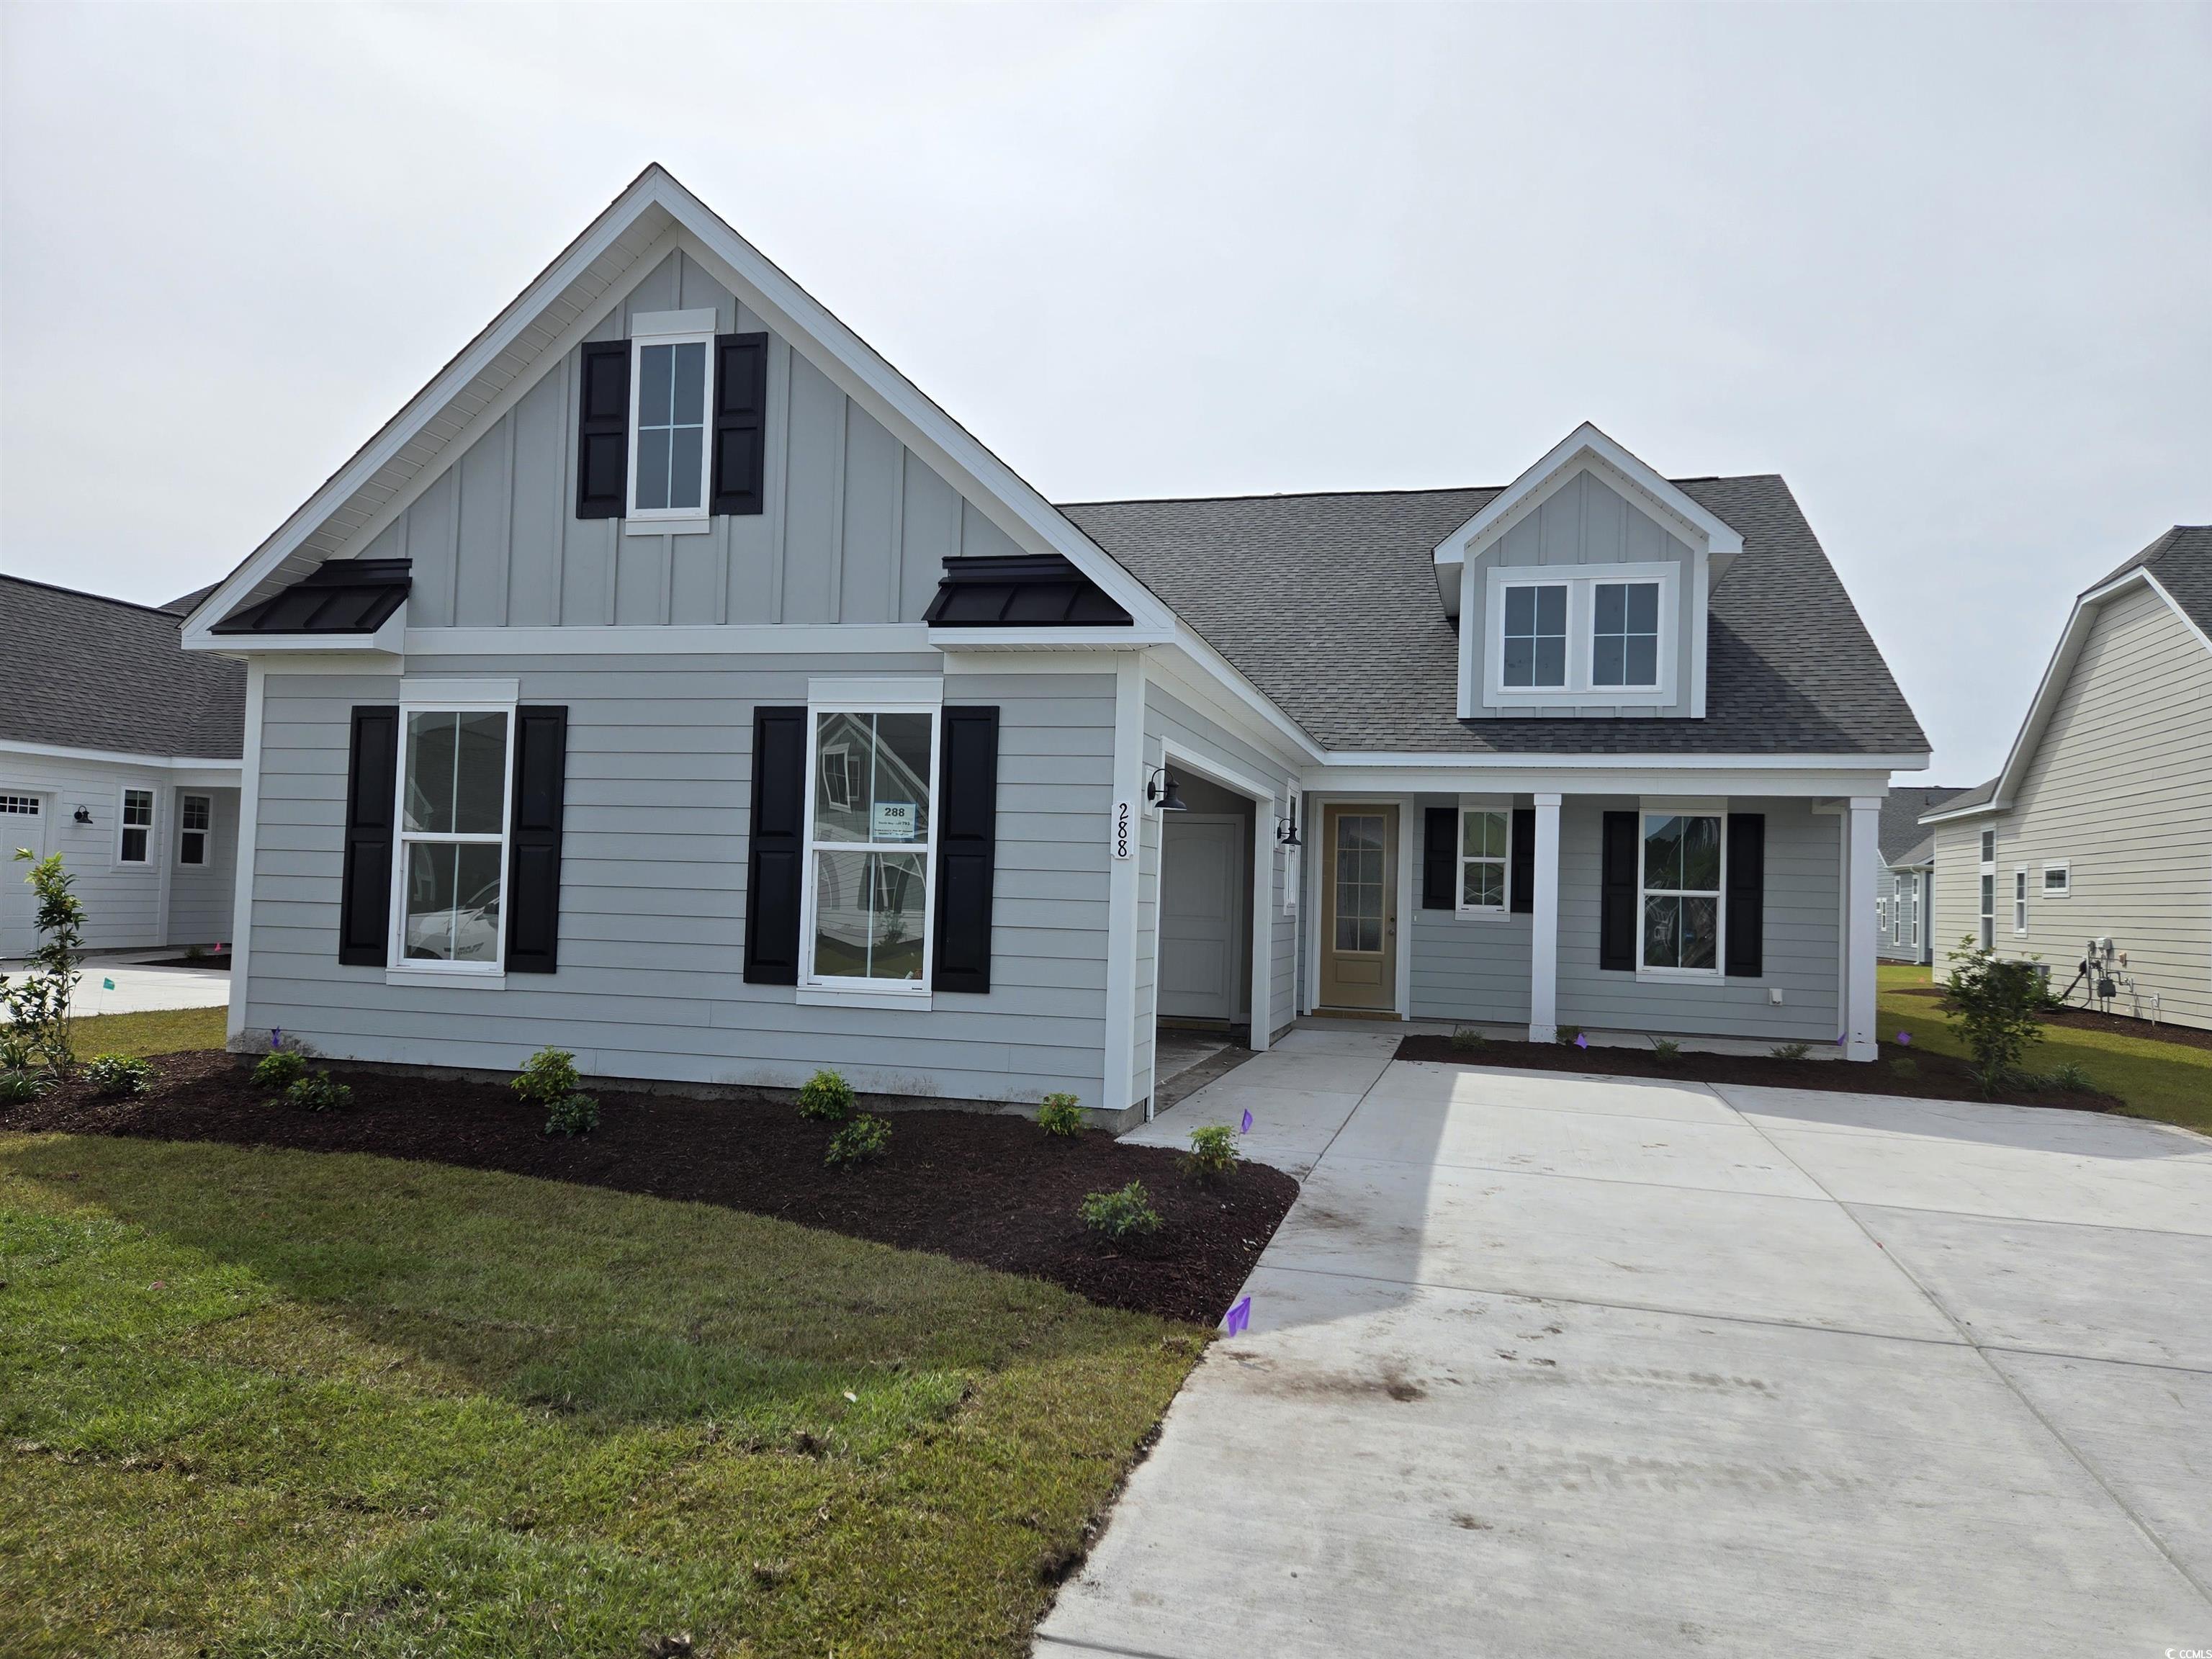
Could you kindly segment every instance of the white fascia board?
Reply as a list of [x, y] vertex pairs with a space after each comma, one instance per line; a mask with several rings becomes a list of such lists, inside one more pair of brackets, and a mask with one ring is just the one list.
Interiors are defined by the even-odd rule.
[[391, 617], [373, 633], [323, 634], [245, 634], [185, 635], [182, 648], [235, 657], [349, 654], [368, 653], [397, 657], [404, 653], [408, 630], [405, 624], [407, 605], [404, 599]]
[[[1886, 786], [1886, 773], [1867, 769], [1856, 757], [1851, 768], [1826, 769], [1806, 764], [1744, 766], [1680, 764], [1651, 765], [1651, 757], [1612, 757], [1607, 767], [1562, 766], [1559, 757], [1528, 756], [1476, 769], [1442, 763], [1415, 767], [1345, 765], [1307, 769], [1301, 775], [1300, 787], [1334, 795], [1349, 793], [1386, 795], [1553, 793], [1569, 796], [1781, 797], [1818, 799], [1878, 793]], [[1706, 757], [1724, 763], [1731, 757]]]
[[236, 781], [244, 757], [224, 759], [151, 755], [0, 738], [0, 754], [125, 765], [188, 774], [211, 785]]
[[1990, 800], [1967, 806], [1944, 810], [1923, 815], [1917, 821], [1920, 825], [1929, 826], [1998, 813], [2008, 809], [2008, 804], [1994, 798]]
[[[1310, 765], [1322, 763], [1328, 751], [1187, 623], [1176, 620], [1173, 644], [1153, 656], [1164, 673], [1176, 674], [1186, 682], [1213, 690], [1215, 708], [1235, 712], [1243, 722], [1267, 733], [1277, 744]], [[1193, 700], [1204, 710], [1205, 701]]]
[[537, 319], [549, 301], [590, 269], [657, 199], [655, 179], [667, 177], [655, 166], [640, 175], [561, 255], [391, 420], [189, 614], [183, 629], [188, 649], [210, 623], [222, 617], [275, 569], [341, 504], [440, 416], [453, 397], [500, 356]]
[[926, 625], [927, 644], [943, 650], [976, 653], [994, 651], [1128, 650], [1172, 641], [1174, 635], [1170, 629], [1108, 625], [1070, 627], [967, 627]]
[[1601, 770], [1608, 769], [1805, 771], [1887, 772], [1925, 769], [1926, 754], [1876, 755], [1863, 754], [1608, 753], [1571, 754], [1547, 753], [1373, 751], [1330, 750], [1321, 763], [1327, 768], [1352, 767], [1490, 770], [1540, 768], [1550, 770]]

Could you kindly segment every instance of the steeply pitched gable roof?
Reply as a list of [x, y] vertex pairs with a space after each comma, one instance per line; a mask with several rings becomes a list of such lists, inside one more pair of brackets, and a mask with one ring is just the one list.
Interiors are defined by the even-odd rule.
[[2174, 526], [2148, 546], [2112, 571], [2088, 592], [2094, 592], [2138, 568], [2153, 575], [2202, 634], [2212, 637], [2212, 526]]
[[238, 760], [241, 756], [246, 669], [238, 662], [185, 652], [179, 646], [180, 617], [175, 612], [0, 574], [0, 738], [58, 746], [173, 757]]
[[1497, 488], [1066, 504], [1061, 509], [1320, 742], [1333, 750], [1515, 753], [1920, 754], [1929, 744], [1783, 479], [1758, 476], [1678, 481], [1678, 487], [1743, 536], [1744, 551], [1711, 593], [1706, 718], [1457, 719], [1457, 633], [1438, 603], [1432, 550], [1498, 494]]

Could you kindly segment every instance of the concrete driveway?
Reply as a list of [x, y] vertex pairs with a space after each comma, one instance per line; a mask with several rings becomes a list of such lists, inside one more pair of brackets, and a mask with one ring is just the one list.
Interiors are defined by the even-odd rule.
[[[179, 952], [165, 951], [121, 957], [93, 957], [85, 962], [73, 1000], [73, 1012], [79, 1017], [118, 1013], [228, 1006], [231, 977], [227, 970], [202, 967], [152, 965], [152, 962], [174, 960]], [[29, 964], [21, 958], [0, 960], [0, 975], [18, 975], [28, 971]]]
[[1389, 1062], [1385, 1034], [1303, 1030], [1148, 1127], [1151, 1139], [1255, 1109], [1255, 1154], [1309, 1165], [1304, 1190], [1252, 1278], [1250, 1332], [1217, 1344], [1194, 1375], [1080, 1576], [1064, 1588], [1036, 1646], [1043, 1656], [1599, 1655], [2160, 1655], [2212, 1641], [2212, 1142], [2165, 1127], [2092, 1115]]

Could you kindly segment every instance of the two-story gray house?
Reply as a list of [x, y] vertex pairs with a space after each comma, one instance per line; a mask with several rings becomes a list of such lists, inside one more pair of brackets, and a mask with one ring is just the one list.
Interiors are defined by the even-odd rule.
[[1598, 1028], [1834, 1042], [1873, 1055], [1877, 821], [1892, 769], [1924, 767], [1928, 744], [1786, 485], [1774, 476], [1670, 479], [1587, 425], [1499, 487], [1053, 505], [665, 173], [652, 167], [192, 613], [188, 644], [244, 658], [250, 676], [233, 1042], [251, 1048], [279, 1025], [332, 1056], [502, 1069], [550, 1042], [605, 1077], [787, 1086], [828, 1064], [872, 1092], [1019, 1103], [1064, 1089], [1111, 1121], [1146, 1107], [1159, 1018], [1215, 1020], [1263, 1047], [1306, 1011]]

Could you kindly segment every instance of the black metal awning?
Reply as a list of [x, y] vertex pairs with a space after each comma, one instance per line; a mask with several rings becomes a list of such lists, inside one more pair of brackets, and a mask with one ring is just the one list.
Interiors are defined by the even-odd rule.
[[374, 633], [398, 611], [410, 592], [411, 561], [405, 559], [329, 560], [291, 587], [213, 624], [211, 634], [356, 635]]
[[940, 585], [924, 616], [929, 625], [943, 627], [1066, 627], [1132, 625], [1131, 615], [1061, 555], [946, 557]]

